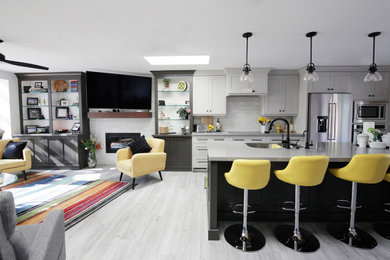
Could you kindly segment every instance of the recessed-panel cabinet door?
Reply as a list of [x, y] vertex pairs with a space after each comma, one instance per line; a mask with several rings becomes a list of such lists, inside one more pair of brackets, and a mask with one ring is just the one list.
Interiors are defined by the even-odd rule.
[[212, 104], [210, 113], [214, 115], [225, 115], [226, 113], [226, 85], [225, 76], [212, 76], [211, 78], [210, 76], [211, 90], [212, 95], [211, 102]]
[[294, 115], [298, 114], [299, 100], [299, 80], [298, 76], [285, 76], [284, 79], [284, 91], [285, 105], [284, 110], [283, 112], [287, 115]]
[[209, 77], [205, 76], [195, 76], [193, 80], [193, 114], [196, 115], [203, 115], [208, 114], [211, 109], [210, 103], [212, 94], [210, 87], [210, 81]]
[[282, 113], [284, 108], [284, 104], [285, 100], [284, 93], [282, 85], [282, 81], [280, 76], [269, 76], [268, 81], [268, 92], [266, 106], [266, 111], [267, 115], [278, 114]]

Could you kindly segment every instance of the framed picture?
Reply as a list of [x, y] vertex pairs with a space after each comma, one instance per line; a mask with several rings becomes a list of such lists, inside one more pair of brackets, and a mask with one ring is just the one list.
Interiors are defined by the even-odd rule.
[[48, 133], [48, 127], [46, 126], [38, 126], [37, 129], [37, 131], [35, 132], [40, 133]]
[[43, 83], [41, 82], [35, 82], [34, 87], [37, 88], [43, 88]]
[[68, 119], [69, 115], [69, 107], [56, 107], [56, 118], [62, 119], [60, 118], [67, 119]]
[[37, 133], [37, 125], [27, 125], [26, 124], [25, 129], [26, 134], [33, 134]]
[[60, 106], [68, 106], [69, 104], [68, 100], [63, 99], [61, 100], [60, 101]]
[[75, 122], [71, 129], [71, 131], [79, 131], [80, 129], [80, 122], [76, 122], [76, 124]]
[[38, 98], [34, 98], [28, 97], [27, 100], [27, 105], [38, 105], [39, 99]]
[[27, 108], [27, 112], [28, 116], [27, 114], [29, 120], [40, 119], [41, 117], [41, 108]]

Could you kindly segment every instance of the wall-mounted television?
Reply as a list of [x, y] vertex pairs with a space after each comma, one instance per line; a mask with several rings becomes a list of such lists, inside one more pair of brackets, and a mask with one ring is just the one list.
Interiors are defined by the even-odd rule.
[[152, 92], [152, 77], [147, 77], [126, 75], [96, 72], [86, 71], [87, 85], [87, 96], [88, 108], [105, 109], [128, 109], [147, 110], [151, 110]]

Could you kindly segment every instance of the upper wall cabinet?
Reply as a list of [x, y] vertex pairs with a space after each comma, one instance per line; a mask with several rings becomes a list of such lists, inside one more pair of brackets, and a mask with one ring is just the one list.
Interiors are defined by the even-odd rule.
[[354, 72], [353, 77], [353, 95], [355, 100], [388, 100], [390, 79], [389, 76], [390, 72], [380, 72], [382, 76], [382, 81], [376, 82], [364, 82], [364, 78], [367, 73], [366, 71], [364, 72]]
[[265, 100], [265, 115], [286, 115], [293, 116], [298, 114], [299, 88], [299, 75], [270, 75], [268, 78], [268, 94]]
[[268, 73], [270, 69], [266, 68], [252, 68], [252, 74], [254, 79], [252, 83], [246, 82], [241, 82], [240, 77], [242, 73], [242, 68], [224, 68], [227, 76], [227, 85], [226, 83], [227, 91], [227, 95], [234, 95], [238, 96], [238, 95], [242, 96], [247, 95], [245, 96], [252, 95], [266, 95], [268, 92]]
[[208, 115], [226, 115], [226, 81], [225, 76], [199, 76], [195, 75], [193, 79], [193, 114], [197, 116]]
[[351, 93], [352, 87], [352, 72], [324, 72], [318, 71], [319, 81], [315, 82], [310, 82], [308, 85], [308, 92], [311, 93]]

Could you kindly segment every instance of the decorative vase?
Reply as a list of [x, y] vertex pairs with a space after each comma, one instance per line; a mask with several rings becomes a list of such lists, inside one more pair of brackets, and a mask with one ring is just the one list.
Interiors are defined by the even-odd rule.
[[93, 168], [96, 167], [97, 161], [96, 156], [96, 152], [94, 151], [89, 151], [88, 154], [88, 166], [89, 168]]
[[260, 131], [261, 133], [265, 133], [266, 129], [266, 125], [260, 125]]

